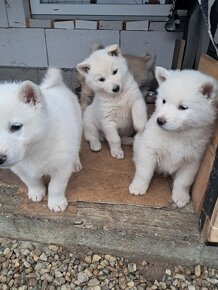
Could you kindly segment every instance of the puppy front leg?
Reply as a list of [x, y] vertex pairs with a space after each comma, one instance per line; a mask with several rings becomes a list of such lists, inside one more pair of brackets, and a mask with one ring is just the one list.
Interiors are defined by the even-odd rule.
[[148, 188], [152, 177], [154, 173], [156, 163], [155, 160], [149, 157], [148, 158], [141, 160], [135, 160], [136, 172], [133, 180], [129, 187], [129, 192], [132, 194], [137, 195], [141, 195], [145, 194]]
[[133, 158], [135, 165], [136, 170], [134, 178], [132, 182], [129, 187], [129, 192], [132, 194], [137, 195], [141, 195], [145, 194], [148, 188], [156, 166], [156, 162], [155, 153], [152, 148], [150, 148], [146, 142], [145, 137], [146, 130], [143, 136], [142, 134], [137, 134], [134, 141], [133, 148], [133, 154], [134, 158]]
[[64, 211], [66, 208], [68, 204], [67, 200], [65, 196], [65, 190], [67, 186], [68, 181], [70, 177], [72, 170], [65, 170], [63, 169], [62, 171], [58, 171], [51, 175], [51, 179], [48, 188], [48, 206], [51, 211], [59, 212], [60, 211]]
[[141, 132], [144, 130], [147, 120], [147, 113], [145, 101], [143, 99], [139, 98], [133, 103], [132, 110], [132, 115], [134, 130], [135, 128], [136, 132]]
[[124, 157], [124, 153], [121, 147], [121, 139], [114, 124], [102, 124], [102, 128], [105, 135], [106, 140], [107, 140], [110, 148], [111, 156], [117, 159], [123, 159]]
[[12, 169], [20, 178], [26, 185], [28, 188], [28, 198], [35, 202], [39, 202], [43, 199], [46, 194], [46, 189], [44, 184], [43, 183], [41, 176], [30, 176], [26, 174], [23, 172]]
[[192, 162], [194, 163], [185, 164], [180, 168], [178, 170], [175, 174], [174, 179], [172, 195], [172, 198], [175, 203], [178, 207], [183, 207], [189, 202], [190, 198], [190, 189], [193, 182], [196, 174], [199, 167], [199, 163], [197, 162]]
[[99, 140], [99, 133], [94, 123], [95, 123], [93, 119], [92, 112], [90, 109], [90, 106], [86, 108], [86, 109], [84, 112], [83, 123], [84, 133], [85, 139], [89, 142], [90, 146], [90, 149], [93, 151], [100, 151], [101, 149], [101, 144]]

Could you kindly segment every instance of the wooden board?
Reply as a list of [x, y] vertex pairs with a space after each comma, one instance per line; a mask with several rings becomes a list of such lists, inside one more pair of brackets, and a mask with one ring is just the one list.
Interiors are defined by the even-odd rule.
[[[207, 189], [209, 180], [210, 174], [212, 170], [216, 152], [216, 150], [218, 143], [218, 119], [216, 122], [216, 128], [214, 136], [206, 151], [201, 164], [194, 183], [192, 187], [192, 197], [195, 210], [198, 215], [200, 215], [202, 208], [203, 203], [206, 190]], [[218, 62], [213, 59], [207, 55], [202, 55], [199, 64], [199, 71], [200, 71], [213, 77], [218, 80]]]
[[[202, 229], [202, 235], [205, 241], [216, 243], [218, 242], [218, 209], [217, 201], [218, 193], [218, 118], [215, 123], [215, 129], [214, 136], [209, 144], [204, 156], [200, 167], [198, 172], [194, 183], [192, 187], [192, 196], [194, 207], [196, 212], [199, 217], [199, 228]], [[200, 61], [198, 70], [213, 77], [218, 80], [218, 62], [207, 55], [202, 55]]]

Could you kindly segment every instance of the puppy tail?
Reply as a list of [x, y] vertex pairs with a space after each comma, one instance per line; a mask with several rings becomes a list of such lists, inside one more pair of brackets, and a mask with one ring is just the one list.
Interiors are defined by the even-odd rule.
[[53, 87], [58, 86], [63, 83], [63, 78], [61, 70], [56, 68], [49, 68], [46, 73], [44, 78], [40, 86], [43, 89], [47, 89]]

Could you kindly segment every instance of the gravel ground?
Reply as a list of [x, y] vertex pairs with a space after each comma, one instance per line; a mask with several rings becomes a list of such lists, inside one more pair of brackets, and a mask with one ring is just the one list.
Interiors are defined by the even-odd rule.
[[198, 265], [194, 267], [188, 267], [180, 265], [175, 266], [167, 264], [154, 263], [143, 260], [136, 264], [124, 258], [110, 255], [102, 255], [90, 252], [83, 258], [78, 258], [62, 247], [54, 245], [45, 245], [37, 243], [4, 239], [0, 239], [0, 290], [15, 289], [24, 290], [28, 289], [41, 290], [52, 290], [56, 289], [65, 290], [71, 289], [80, 290], [89, 290], [126, 289], [143, 290], [168, 289], [173, 290], [180, 289], [197, 290], [218, 289], [218, 269], [214, 269]]

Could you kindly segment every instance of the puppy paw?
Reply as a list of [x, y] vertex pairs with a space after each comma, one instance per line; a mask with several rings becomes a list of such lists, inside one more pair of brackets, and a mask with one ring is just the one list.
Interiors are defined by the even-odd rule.
[[130, 194], [137, 195], [144, 195], [146, 193], [148, 186], [141, 182], [140, 182], [133, 180], [129, 187], [129, 190]]
[[30, 199], [35, 202], [39, 202], [43, 199], [46, 194], [46, 192], [45, 188], [40, 188], [42, 189], [29, 189], [28, 191], [28, 195], [29, 199]]
[[66, 208], [68, 204], [68, 202], [66, 198], [64, 197], [58, 197], [54, 198], [54, 197], [52, 198], [48, 198], [48, 208], [52, 211], [57, 212], [64, 211]]
[[181, 208], [188, 204], [190, 200], [190, 196], [189, 193], [185, 192], [174, 192], [172, 195], [172, 199], [179, 208]]
[[75, 162], [74, 166], [73, 167], [73, 172], [79, 172], [82, 168], [82, 166], [80, 162]]
[[101, 150], [101, 143], [97, 140], [93, 141], [90, 141], [90, 148], [91, 150], [96, 152]]
[[112, 157], [116, 158], [117, 159], [123, 159], [124, 157], [124, 153], [122, 149], [111, 149], [111, 153]]

